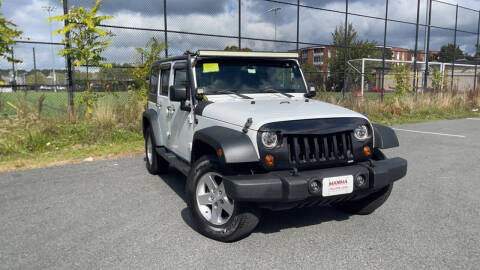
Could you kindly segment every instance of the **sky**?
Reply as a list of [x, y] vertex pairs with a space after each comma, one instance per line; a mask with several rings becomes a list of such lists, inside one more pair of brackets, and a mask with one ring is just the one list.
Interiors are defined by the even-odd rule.
[[[233, 36], [238, 36], [238, 0], [167, 0], [167, 25], [170, 30]], [[294, 6], [260, 0], [242, 0], [241, 9], [242, 16], [241, 20], [242, 36], [263, 39], [275, 39], [275, 14], [264, 12], [271, 8], [280, 7], [276, 19], [276, 32], [277, 40], [288, 41], [296, 41], [296, 20], [297, 10]], [[43, 7], [49, 6], [56, 7], [51, 15], [60, 15], [63, 11], [59, 0], [3, 0], [3, 5], [0, 9], [2, 14], [17, 25], [31, 41], [47, 41], [61, 42], [62, 36], [52, 36], [50, 29], [54, 30], [60, 28], [61, 24], [54, 22], [50, 24], [45, 22], [49, 14]], [[164, 29], [163, 0], [104, 0], [100, 12], [107, 15], [113, 15], [114, 19], [105, 22], [106, 24], [151, 29]], [[300, 42], [326, 44], [331, 43], [331, 32], [346, 19], [344, 14], [308, 8], [300, 8]], [[105, 55], [109, 62], [124, 63], [133, 62], [138, 58], [135, 48], [144, 46], [150, 37], [165, 38], [162, 31], [141, 31], [126, 29], [111, 29], [114, 33], [113, 42]], [[33, 65], [33, 55], [32, 48], [35, 47], [37, 68], [65, 68], [65, 60], [56, 54], [61, 46], [18, 44], [15, 48], [16, 57], [22, 59], [23, 63], [17, 65], [18, 69], [31, 69]], [[231, 38], [210, 37], [169, 33], [169, 54], [182, 54], [185, 50], [210, 49], [221, 49], [229, 45], [237, 45], [239, 39]], [[361, 39], [374, 41], [383, 46], [384, 21], [349, 14], [348, 19], [357, 31]], [[415, 25], [388, 21], [386, 45], [413, 49], [415, 44]], [[389, 0], [388, 18], [415, 23], [417, 0]], [[385, 0], [349, 0], [349, 12], [361, 15], [384, 17], [386, 11]], [[432, 25], [447, 28], [454, 28], [456, 8], [434, 1], [432, 9]], [[458, 16], [458, 29], [471, 32], [477, 32], [479, 13], [460, 8]], [[274, 50], [281, 51], [295, 49], [295, 43], [279, 43], [243, 40], [241, 46], [266, 51]], [[439, 50], [442, 45], [454, 42], [454, 31], [432, 28], [430, 50]], [[345, 11], [345, 0], [302, 0], [300, 4], [339, 11]], [[457, 32], [457, 43], [463, 51], [473, 54], [477, 35]], [[480, 0], [459, 0], [458, 4], [473, 9], [480, 9]], [[69, 5], [90, 7], [94, 0], [69, 0]], [[420, 22], [425, 23], [425, 10], [426, 0], [421, 0]], [[419, 49], [424, 50], [424, 28], [421, 26], [419, 36]], [[12, 65], [0, 59], [0, 69], [8, 68]], [[279, 0], [295, 4], [298, 0]], [[449, 3], [457, 4], [451, 0], [444, 0]]]

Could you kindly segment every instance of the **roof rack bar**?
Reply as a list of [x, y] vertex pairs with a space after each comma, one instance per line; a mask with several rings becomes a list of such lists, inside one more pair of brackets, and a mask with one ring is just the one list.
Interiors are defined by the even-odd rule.
[[251, 51], [247, 52], [239, 51], [223, 51], [203, 50], [199, 50], [196, 54], [200, 57], [250, 57], [273, 58], [298, 58], [299, 56], [297, 52], [257, 52]]

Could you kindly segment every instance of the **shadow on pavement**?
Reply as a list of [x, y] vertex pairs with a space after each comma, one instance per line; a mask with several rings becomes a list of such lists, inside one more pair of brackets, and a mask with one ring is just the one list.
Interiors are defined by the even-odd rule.
[[186, 177], [181, 173], [177, 170], [173, 168], [170, 168], [168, 173], [166, 174], [160, 175], [159, 178], [165, 182], [176, 194], [186, 202], [185, 197], [185, 189]]
[[[334, 221], [340, 221], [348, 219], [350, 215], [337, 211], [330, 207], [313, 207], [309, 208], [295, 209], [279, 211], [274, 211], [264, 210], [261, 220], [254, 233], [272, 233], [279, 232], [284, 229], [293, 228], [297, 228], [320, 224], [325, 222]], [[171, 168], [168, 174], [161, 175], [160, 178], [181, 198], [185, 201], [185, 188], [186, 178], [183, 174], [176, 170]], [[184, 208], [181, 212], [181, 216], [185, 223], [194, 230], [196, 230], [193, 224], [188, 208]]]
[[293, 228], [297, 228], [320, 224], [326, 222], [347, 220], [350, 215], [341, 212], [329, 207], [312, 207], [310, 208], [295, 209], [279, 211], [269, 211], [267, 210], [263, 211], [263, 215], [259, 224], [254, 232], [268, 233], [272, 233], [279, 232], [284, 229]]

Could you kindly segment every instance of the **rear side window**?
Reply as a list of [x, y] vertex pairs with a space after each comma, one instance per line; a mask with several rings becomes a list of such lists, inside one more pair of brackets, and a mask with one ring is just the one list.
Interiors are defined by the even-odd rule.
[[187, 87], [187, 77], [186, 70], [182, 69], [178, 69], [174, 71], [174, 85], [178, 86], [182, 86]]
[[169, 69], [165, 69], [161, 71], [161, 85], [160, 94], [164, 96], [168, 96], [168, 91], [169, 81], [170, 71]]
[[157, 98], [158, 83], [160, 68], [159, 66], [153, 66], [151, 72], [148, 95], [148, 100], [151, 101], [156, 102]]

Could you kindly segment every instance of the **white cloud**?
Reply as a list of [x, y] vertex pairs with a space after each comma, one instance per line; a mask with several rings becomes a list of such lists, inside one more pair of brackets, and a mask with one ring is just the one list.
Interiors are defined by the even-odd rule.
[[[296, 7], [257, 0], [242, 0], [242, 36], [264, 39], [274, 39], [274, 14], [264, 14], [267, 8], [281, 5], [282, 9], [278, 14], [277, 27], [277, 40], [296, 41]], [[238, 35], [238, 6], [234, 5], [236, 1], [221, 1], [224, 8], [217, 8], [210, 15], [208, 12], [183, 14], [178, 11], [168, 17], [168, 30], [183, 31], [233, 36]], [[46, 0], [6, 0], [1, 12], [18, 24], [19, 28], [25, 31], [25, 35], [36, 41], [50, 41], [49, 27], [45, 21], [47, 14], [41, 7], [59, 3]], [[300, 33], [300, 41], [325, 44], [331, 43], [331, 33], [335, 27], [344, 22], [344, 14], [301, 8]], [[136, 47], [143, 47], [152, 35], [163, 41], [164, 33], [160, 31], [143, 31], [120, 29], [112, 29], [116, 35], [110, 48], [105, 55], [109, 60], [121, 63], [133, 61]], [[169, 50], [171, 54], [180, 54], [186, 50], [207, 49], [222, 49], [226, 46], [238, 44], [237, 38], [206, 37], [199, 35], [184, 35], [169, 33]], [[122, 8], [113, 12], [115, 18], [106, 24], [130, 27], [164, 29], [164, 21], [162, 12], [142, 13], [138, 11], [130, 11]], [[351, 15], [348, 21], [353, 23], [361, 39], [375, 40], [379, 45], [383, 44], [383, 36], [384, 24], [383, 20], [369, 19]], [[387, 45], [399, 46], [414, 49], [415, 25], [389, 22], [388, 27]], [[28, 68], [32, 66], [32, 46], [37, 47], [37, 67], [51, 67], [50, 47], [46, 45], [19, 45], [16, 50], [17, 56], [25, 59], [24, 67]], [[389, 1], [389, 18], [408, 21], [414, 23], [416, 19], [416, 0]], [[385, 12], [385, 2], [380, 0], [358, 1], [352, 0], [349, 6], [350, 12], [378, 17], [383, 17]], [[435, 3], [433, 12], [432, 23], [439, 26], [453, 28], [454, 24], [455, 7]], [[296, 48], [294, 43], [276, 43], [243, 39], [242, 45], [257, 50], [286, 50]], [[479, 15], [462, 9], [459, 15], [458, 28], [476, 32]], [[431, 49], [439, 49], [442, 44], [453, 43], [453, 32], [449, 31], [433, 29], [431, 39]], [[458, 32], [456, 43], [468, 52], [472, 54], [476, 36]], [[343, 0], [322, 2], [321, 7], [334, 10], [344, 10], [345, 4]], [[479, 0], [460, 0], [459, 4], [474, 8], [479, 8]], [[425, 0], [421, 1], [420, 22], [425, 23]], [[55, 66], [63, 68], [65, 63], [61, 57], [55, 55]], [[423, 29], [419, 31], [419, 49], [423, 49]], [[53, 30], [62, 27], [61, 23], [53, 22]], [[0, 69], [10, 66], [0, 59]], [[55, 36], [54, 41], [61, 41], [61, 36]], [[55, 13], [59, 14], [63, 11], [59, 6]], [[139, 0], [135, 5], [142, 5]]]

